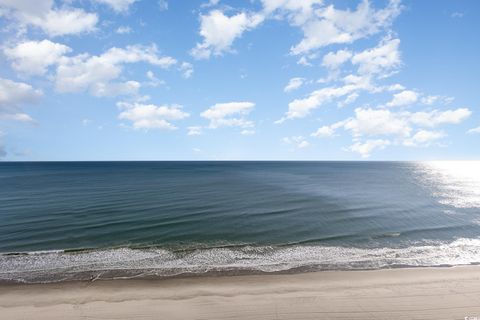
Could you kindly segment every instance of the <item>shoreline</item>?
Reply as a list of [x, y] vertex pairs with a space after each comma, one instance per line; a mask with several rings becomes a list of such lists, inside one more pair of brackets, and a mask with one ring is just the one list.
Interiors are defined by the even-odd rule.
[[42, 284], [0, 284], [0, 319], [87, 319], [91, 318], [108, 319], [226, 319], [351, 319], [463, 319], [467, 317], [480, 317], [480, 266], [456, 266], [452, 267], [425, 267], [353, 271], [326, 271], [290, 274], [248, 275], [234, 276], [210, 276], [155, 279], [104, 280], [89, 282], [83, 281]]
[[0, 288], [6, 286], [41, 285], [84, 284], [91, 284], [95, 282], [137, 281], [151, 281], [158, 282], [171, 280], [192, 279], [202, 279], [239, 277], [260, 276], [284, 276], [317, 273], [369, 272], [395, 270], [440, 269], [474, 267], [480, 267], [480, 263], [469, 263], [471, 264], [449, 265], [416, 266], [414, 265], [393, 265], [376, 268], [368, 268], [320, 269], [314, 266], [302, 266], [284, 270], [272, 271], [266, 271], [246, 269], [218, 270], [211, 270], [204, 272], [184, 272], [176, 274], [155, 274], [156, 269], [150, 270], [130, 269], [126, 270], [122, 269], [93, 270], [67, 273], [63, 273], [65, 277], [59, 280], [50, 280], [26, 281], [10, 279], [0, 279]]

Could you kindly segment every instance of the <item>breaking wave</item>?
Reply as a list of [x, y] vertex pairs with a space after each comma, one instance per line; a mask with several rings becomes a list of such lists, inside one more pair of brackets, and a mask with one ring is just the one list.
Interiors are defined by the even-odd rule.
[[164, 277], [213, 274], [234, 274], [345, 270], [375, 269], [404, 267], [468, 265], [480, 263], [480, 239], [461, 238], [449, 243], [433, 242], [427, 245], [417, 245], [401, 248], [359, 248], [351, 247], [310, 245], [272, 246], [233, 246], [180, 250], [170, 250], [162, 248], [145, 248], [141, 249], [125, 248], [72, 250], [68, 251], [47, 251], [24, 253], [13, 253], [0, 255], [0, 281], [33, 283], [40, 282], [56, 282], [61, 281], [148, 277]]

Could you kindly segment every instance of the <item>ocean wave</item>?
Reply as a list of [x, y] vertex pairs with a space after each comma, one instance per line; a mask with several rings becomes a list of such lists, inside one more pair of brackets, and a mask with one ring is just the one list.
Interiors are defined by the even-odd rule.
[[399, 248], [364, 248], [310, 245], [296, 245], [280, 247], [268, 246], [229, 246], [188, 250], [171, 250], [159, 248], [147, 248], [141, 249], [125, 248], [30, 252], [26, 254], [4, 254], [0, 256], [0, 281], [33, 282], [53, 282], [67, 280], [82, 280], [141, 277], [168, 277], [182, 275], [200, 275], [208, 273], [267, 273], [309, 270], [346, 270], [430, 266], [448, 266], [474, 264], [480, 263], [480, 239], [461, 238], [449, 243], [437, 243]]

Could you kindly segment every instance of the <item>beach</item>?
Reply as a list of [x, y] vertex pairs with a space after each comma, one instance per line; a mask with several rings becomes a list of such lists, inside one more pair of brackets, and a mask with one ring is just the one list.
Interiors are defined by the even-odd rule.
[[389, 269], [366, 271], [331, 271], [304, 273], [300, 274], [198, 277], [151, 280], [117, 280], [86, 282], [73, 282], [42, 284], [4, 285], [0, 286], [0, 319], [36, 319], [40, 320], [69, 319], [460, 319], [480, 317], [480, 266], [464, 266], [462, 267]]

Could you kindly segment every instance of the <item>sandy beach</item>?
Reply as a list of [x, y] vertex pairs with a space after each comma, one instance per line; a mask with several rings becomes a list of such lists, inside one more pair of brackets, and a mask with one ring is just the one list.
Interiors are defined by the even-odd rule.
[[392, 270], [320, 272], [299, 274], [189, 278], [162, 280], [123, 280], [30, 285], [5, 285], [0, 287], [0, 319], [155, 319], [460, 319], [480, 317], [480, 267], [470, 267], [397, 269]]

